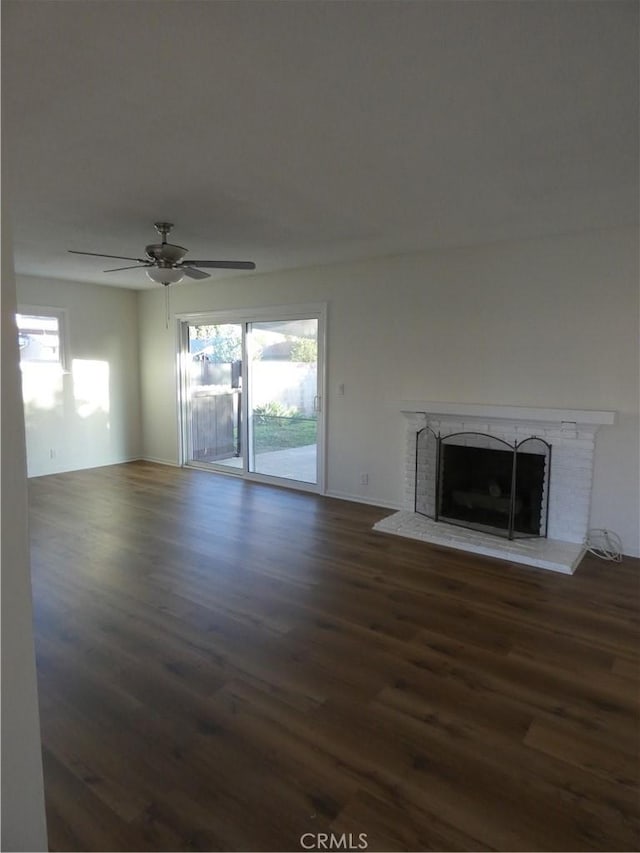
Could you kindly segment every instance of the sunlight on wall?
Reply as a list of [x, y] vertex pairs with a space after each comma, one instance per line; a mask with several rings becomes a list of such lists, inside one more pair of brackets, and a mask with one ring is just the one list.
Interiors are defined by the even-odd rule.
[[74, 359], [72, 363], [73, 395], [75, 403], [76, 413], [83, 419], [99, 412], [108, 413], [110, 401], [109, 396], [109, 363], [105, 361]]
[[109, 362], [102, 360], [73, 359], [70, 371], [63, 370], [60, 364], [51, 364], [40, 361], [22, 362], [22, 376], [27, 452], [28, 477], [104, 464], [119, 452], [118, 439], [112, 436], [110, 390], [111, 372]]
[[61, 366], [57, 363], [36, 362], [21, 362], [23, 399], [25, 407], [43, 410], [52, 410], [57, 406], [63, 391], [63, 372]]

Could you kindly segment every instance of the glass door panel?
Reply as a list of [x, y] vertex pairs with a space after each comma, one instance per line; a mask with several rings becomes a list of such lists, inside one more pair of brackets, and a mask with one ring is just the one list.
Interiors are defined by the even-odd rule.
[[249, 389], [249, 452], [248, 468], [250, 472], [313, 484], [318, 483], [318, 413], [320, 400], [318, 386], [318, 319], [254, 322], [247, 324], [247, 344], [249, 363], [248, 379]]
[[188, 415], [187, 420], [187, 463], [209, 463], [244, 470], [242, 439], [242, 359], [243, 323], [211, 324], [196, 324], [188, 323], [188, 344], [186, 390]]

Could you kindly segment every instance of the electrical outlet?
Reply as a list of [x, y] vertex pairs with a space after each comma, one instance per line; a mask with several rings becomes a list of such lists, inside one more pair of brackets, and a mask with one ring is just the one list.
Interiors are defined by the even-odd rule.
[[338, 385], [338, 396], [344, 396], [345, 394], [345, 385], [346, 384], [342, 383]]
[[368, 485], [368, 473], [362, 473], [360, 476], [360, 484], [365, 486]]

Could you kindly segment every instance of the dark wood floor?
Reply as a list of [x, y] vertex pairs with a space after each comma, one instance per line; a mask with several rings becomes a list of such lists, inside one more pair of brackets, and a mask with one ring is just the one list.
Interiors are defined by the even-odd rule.
[[369, 850], [638, 850], [640, 842], [638, 807], [638, 629], [640, 561], [628, 559], [618, 565], [587, 558], [571, 578], [371, 532], [384, 510], [195, 471], [136, 463], [35, 479], [30, 484], [35, 621], [49, 838], [53, 850], [300, 850], [301, 834], [326, 832], [366, 834]]

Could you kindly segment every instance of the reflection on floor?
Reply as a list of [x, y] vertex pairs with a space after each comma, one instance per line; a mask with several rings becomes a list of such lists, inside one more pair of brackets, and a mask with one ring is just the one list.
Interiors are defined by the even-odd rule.
[[[290, 479], [308, 483], [317, 483], [317, 454], [316, 445], [309, 445], [300, 447], [255, 454], [255, 473]], [[244, 466], [242, 458], [233, 457], [228, 459], [216, 460], [216, 464], [240, 469]]]

